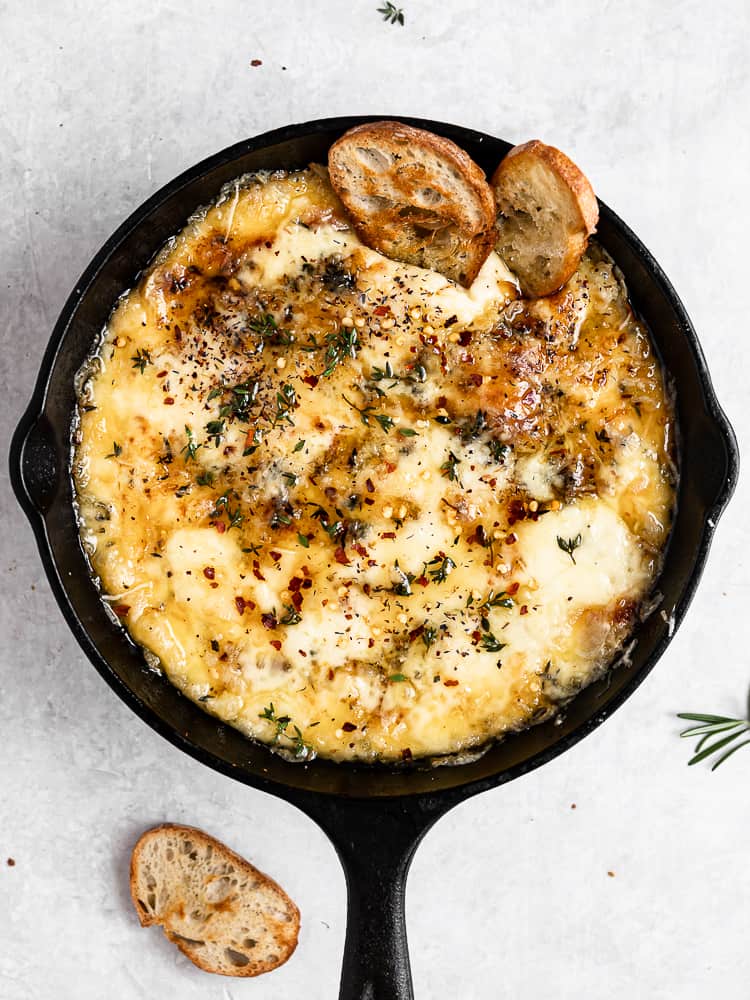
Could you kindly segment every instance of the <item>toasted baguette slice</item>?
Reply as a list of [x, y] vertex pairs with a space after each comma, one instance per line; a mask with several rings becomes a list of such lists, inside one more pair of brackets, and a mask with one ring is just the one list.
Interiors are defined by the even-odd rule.
[[590, 183], [576, 165], [562, 152], [536, 139], [513, 148], [501, 162], [491, 180], [497, 206], [497, 252], [518, 278], [524, 295], [530, 298], [542, 297], [559, 289], [575, 272], [598, 221], [598, 204]]
[[132, 853], [130, 871], [130, 892], [142, 926], [160, 924], [168, 938], [203, 971], [229, 976], [248, 977], [271, 971], [286, 962], [296, 948], [300, 922], [299, 912], [296, 906], [276, 883], [213, 837], [191, 827], [167, 824], [146, 831], [138, 841]]
[[495, 211], [492, 193], [483, 172], [464, 151], [450, 141], [429, 132], [392, 121], [384, 121], [354, 127], [330, 147], [328, 162], [331, 183], [345, 206], [362, 241], [390, 258], [432, 269], [465, 286], [471, 284], [493, 247]]

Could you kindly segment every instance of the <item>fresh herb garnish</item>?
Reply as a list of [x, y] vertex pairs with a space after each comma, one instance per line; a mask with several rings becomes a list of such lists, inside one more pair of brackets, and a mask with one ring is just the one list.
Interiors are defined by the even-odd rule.
[[395, 674], [389, 675], [388, 680], [391, 682], [405, 682], [408, 678], [402, 673], [393, 673]]
[[301, 614], [291, 605], [284, 605], [286, 613], [278, 620], [280, 624], [288, 626], [296, 624], [301, 621]]
[[[385, 387], [392, 390], [398, 382], [404, 382], [413, 384], [424, 383], [427, 378], [427, 371], [423, 365], [417, 365], [405, 374], [399, 374], [394, 371], [390, 361], [386, 361], [384, 369], [374, 365], [370, 377], [373, 382], [380, 383], [388, 380], [391, 384]], [[381, 395], [382, 391], [376, 389]]]
[[305, 445], [305, 439], [300, 439], [296, 444], [293, 449], [293, 453], [299, 452], [303, 449]]
[[220, 419], [212, 420], [206, 423], [205, 429], [210, 439], [213, 439], [215, 447], [219, 447], [225, 430], [224, 419]]
[[412, 596], [411, 583], [415, 580], [415, 575], [404, 571], [400, 567], [397, 560], [393, 568], [398, 581], [392, 589], [394, 593], [401, 596]]
[[460, 459], [451, 451], [449, 451], [448, 457], [445, 462], [441, 465], [440, 470], [450, 481], [454, 481], [461, 485], [457, 469], [460, 463]]
[[499, 607], [510, 609], [514, 607], [514, 600], [505, 591], [498, 594], [491, 590], [488, 596], [479, 607], [480, 611], [483, 609], [487, 609]]
[[487, 444], [490, 454], [493, 460], [501, 464], [503, 463], [507, 455], [511, 449], [509, 445], [502, 442], [494, 438], [488, 441]]
[[481, 646], [485, 651], [498, 652], [502, 650], [508, 644], [497, 641], [498, 640], [491, 631], [486, 631], [481, 638]]
[[194, 437], [192, 429], [187, 425], [185, 425], [185, 430], [187, 438], [187, 443], [180, 452], [186, 454], [186, 461], [195, 459], [197, 451], [202, 445], [196, 443]]
[[139, 370], [142, 375], [145, 371], [145, 369], [148, 365], [153, 364], [150, 352], [146, 349], [138, 349], [135, 355], [130, 358], [133, 363], [132, 367]]
[[222, 395], [229, 394], [229, 398], [220, 407], [218, 415], [222, 418], [235, 419], [245, 422], [249, 420], [249, 410], [256, 402], [260, 387], [260, 382], [255, 379], [241, 382], [234, 385], [223, 385], [212, 389], [207, 398], [210, 401]]
[[120, 456], [122, 452], [122, 447], [118, 442], [113, 442], [113, 447], [112, 452], [105, 456], [108, 459], [112, 458], [116, 458]]
[[239, 505], [233, 510], [231, 509], [230, 502], [232, 495], [236, 496], [232, 490], [229, 490], [221, 495], [215, 500], [214, 509], [209, 515], [211, 518], [220, 517], [224, 511], [226, 512], [229, 524], [229, 528], [238, 527], [243, 523], [244, 518], [241, 512]]
[[560, 536], [556, 536], [557, 546], [563, 551], [570, 556], [572, 562], [576, 566], [576, 561], [573, 553], [582, 543], [582, 537], [580, 533], [573, 538], [565, 539]]
[[290, 412], [297, 406], [297, 397], [294, 389], [289, 383], [283, 383], [276, 395], [276, 412], [273, 419], [273, 427], [277, 426], [279, 423], [286, 422], [293, 426], [294, 422]]
[[360, 414], [360, 419], [365, 426], [370, 426], [371, 419], [376, 420], [383, 431], [387, 433], [394, 425], [395, 421], [388, 415], [374, 412], [374, 407], [370, 406], [359, 408], [346, 397], [342, 395], [342, 398], [355, 410]]
[[212, 471], [207, 470], [197, 475], [196, 480], [197, 484], [201, 486], [211, 486], [213, 483], [214, 476]]
[[[693, 757], [688, 761], [688, 765], [696, 764], [726, 747], [729, 748], [716, 759], [711, 768], [712, 772], [737, 750], [750, 743], [750, 739], [735, 742], [741, 737], [750, 732], [750, 721], [743, 719], [734, 719], [722, 716], [690, 713], [678, 713], [677, 717], [697, 724], [682, 731], [679, 735], [684, 738], [699, 737]], [[714, 736], [720, 736], [716, 741], [706, 744]]]
[[425, 624], [421, 637], [424, 645], [428, 649], [433, 645], [437, 638], [439, 629], [431, 624]]
[[336, 333], [331, 333], [326, 336], [326, 353], [325, 357], [326, 367], [320, 377], [329, 377], [343, 360], [348, 357], [354, 359], [359, 348], [358, 331], [353, 327], [344, 327]]
[[305, 535], [301, 533], [298, 533], [297, 537], [300, 544], [305, 548], [309, 548], [309, 536]]
[[398, 428], [397, 432], [402, 436], [406, 437], [410, 437], [417, 436], [417, 432], [411, 428]]
[[426, 568], [431, 566], [436, 567], [428, 570], [430, 578], [436, 583], [441, 583], [445, 581], [450, 573], [455, 569], [455, 564], [451, 558], [443, 555], [438, 555], [426, 564]]
[[392, 24], [398, 24], [404, 27], [405, 21], [405, 16], [402, 9], [397, 7], [389, 0], [382, 7], [377, 9], [379, 13], [383, 16], [383, 20], [387, 23]]

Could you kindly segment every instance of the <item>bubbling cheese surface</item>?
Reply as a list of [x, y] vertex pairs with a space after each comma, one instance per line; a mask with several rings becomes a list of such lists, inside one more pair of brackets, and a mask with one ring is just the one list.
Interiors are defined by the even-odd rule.
[[673, 414], [648, 334], [632, 314], [622, 282], [606, 253], [592, 245], [570, 283], [550, 298], [523, 302], [511, 275], [493, 253], [468, 291], [435, 273], [394, 262], [360, 244], [322, 169], [242, 177], [166, 246], [139, 284], [118, 302], [80, 385], [80, 413], [73, 464], [82, 540], [109, 607], [177, 687], [207, 711], [293, 757], [375, 761], [464, 754], [544, 719], [609, 666], [624, 644], [659, 571], [674, 504]]

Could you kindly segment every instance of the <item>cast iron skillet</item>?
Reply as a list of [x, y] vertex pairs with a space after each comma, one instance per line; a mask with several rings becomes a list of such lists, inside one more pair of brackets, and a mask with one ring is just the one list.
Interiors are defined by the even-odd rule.
[[[345, 869], [348, 891], [348, 920], [340, 1000], [406, 1000], [413, 997], [404, 919], [405, 880], [416, 846], [432, 824], [455, 804], [550, 761], [592, 731], [631, 695], [660, 657], [688, 607], [702, 571], [716, 523], [735, 487], [739, 457], [734, 434], [716, 399], [698, 340], [683, 306], [657, 262], [623, 222], [602, 204], [598, 238], [624, 272], [634, 307], [649, 326], [675, 385], [681, 441], [681, 475], [677, 516], [659, 587], [665, 616], [655, 611], [638, 629], [630, 661], [576, 697], [557, 725], [553, 721], [506, 740], [472, 763], [429, 770], [336, 764], [321, 759], [305, 765], [289, 763], [204, 713], [161, 676], [146, 668], [140, 652], [108, 617], [86, 567], [74, 519], [69, 471], [71, 422], [75, 408], [74, 377], [119, 295], [131, 285], [166, 239], [179, 231], [195, 208], [212, 200], [226, 181], [258, 168], [294, 168], [325, 161], [329, 144], [348, 128], [375, 117], [346, 117], [289, 126], [234, 145], [188, 170], [149, 199], [107, 241], [80, 279], [59, 317], [43, 360], [33, 397], [15, 432], [10, 453], [11, 478], [17, 498], [32, 525], [47, 575], [64, 616], [88, 657], [110, 686], [144, 721], [179, 748], [218, 771], [291, 802], [315, 820], [332, 840]], [[510, 146], [491, 136], [436, 121], [401, 119], [453, 139], [490, 173]]]

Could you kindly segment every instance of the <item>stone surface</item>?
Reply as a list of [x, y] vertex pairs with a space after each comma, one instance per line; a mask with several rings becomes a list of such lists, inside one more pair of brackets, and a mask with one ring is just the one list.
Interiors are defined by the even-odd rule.
[[[639, 233], [670, 275], [695, 321], [722, 401], [744, 446], [750, 436], [746, 318], [750, 85], [747, 55], [750, 9], [743, 0], [718, 4], [536, 0], [519, 5], [404, 1], [406, 27], [387, 26], [377, 13], [378, 0], [324, 3], [132, 0], [127, 3], [0, 3], [2, 268], [0, 377], [4, 440], [27, 401], [50, 328], [75, 280], [100, 244], [141, 201], [193, 162], [244, 137], [287, 123], [346, 113], [414, 114], [467, 124], [518, 141], [536, 136], [560, 145], [584, 166], [600, 195]], [[333, 850], [314, 825], [290, 806], [211, 772], [178, 752], [132, 715], [91, 669], [65, 625], [45, 582], [29, 529], [10, 495], [5, 461], [0, 472], [3, 665], [0, 694], [0, 996], [3, 1000], [173, 997], [200, 1000], [331, 1000], [336, 996], [346, 916], [344, 880]], [[749, 680], [747, 485], [743, 482], [719, 529], [708, 568], [688, 618], [653, 675], [605, 726], [546, 768], [458, 807], [431, 831], [417, 855], [408, 885], [407, 916], [418, 999], [493, 1000], [501, 996], [564, 1000], [582, 997], [744, 1000], [750, 973], [747, 927], [750, 752], [741, 752], [716, 773], [684, 766], [690, 748], [677, 738], [676, 710], [743, 713]], [[278, 879], [301, 906], [303, 921], [299, 950], [284, 968], [255, 982], [212, 978], [196, 970], [155, 930], [140, 930], [126, 892], [128, 849], [145, 826], [167, 819], [199, 825], [220, 837]]]

